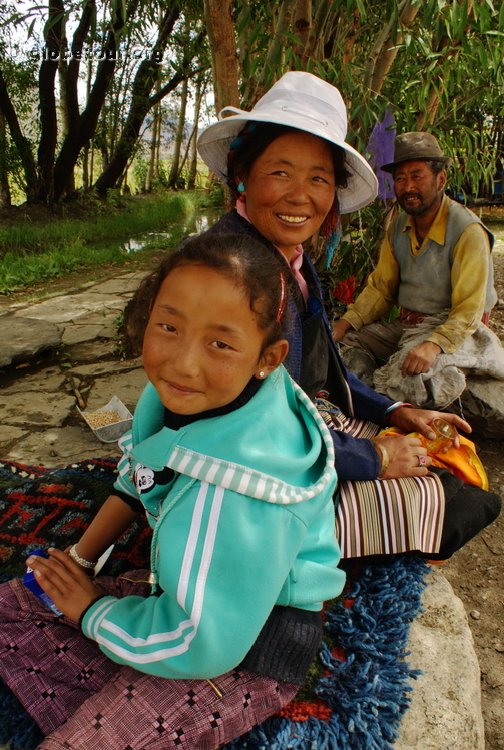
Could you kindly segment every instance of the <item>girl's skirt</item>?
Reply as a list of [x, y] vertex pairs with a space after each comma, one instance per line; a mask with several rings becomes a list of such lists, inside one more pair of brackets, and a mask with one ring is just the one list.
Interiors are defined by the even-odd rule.
[[[16, 579], [0, 585], [0, 675], [44, 733], [45, 738], [39, 747], [45, 750], [79, 749], [84, 750], [166, 750], [170, 748], [211, 750], [229, 742], [278, 711], [294, 697], [299, 687], [238, 669], [210, 680], [174, 680], [151, 676], [113, 662], [102, 653], [95, 642], [84, 637], [76, 624], [62, 616], [56, 616]], [[118, 578], [99, 578], [99, 585], [113, 596], [122, 597], [130, 594], [149, 596], [146, 571], [135, 571]]]

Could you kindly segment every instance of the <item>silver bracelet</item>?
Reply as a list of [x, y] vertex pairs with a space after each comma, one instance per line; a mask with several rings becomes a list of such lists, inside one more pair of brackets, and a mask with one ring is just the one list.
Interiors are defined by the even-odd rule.
[[88, 569], [94, 569], [96, 564], [95, 562], [91, 562], [81, 557], [80, 556], [77, 551], [76, 544], [74, 544], [69, 551], [69, 556], [77, 563], [82, 567]]

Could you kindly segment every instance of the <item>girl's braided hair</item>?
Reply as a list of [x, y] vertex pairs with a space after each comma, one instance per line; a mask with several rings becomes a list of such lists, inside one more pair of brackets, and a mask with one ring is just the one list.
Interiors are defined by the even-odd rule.
[[132, 309], [136, 311], [133, 316], [138, 349], [138, 340], [142, 337], [149, 318], [149, 314], [165, 278], [176, 268], [185, 265], [199, 265], [216, 270], [226, 276], [244, 291], [252, 311], [256, 314], [259, 327], [266, 333], [263, 348], [285, 336], [287, 309], [286, 302], [291, 275], [287, 264], [280, 255], [275, 253], [257, 240], [247, 235], [236, 233], [205, 233], [186, 240], [177, 251], [165, 257], [154, 271], [144, 278], [137, 290], [132, 301]]

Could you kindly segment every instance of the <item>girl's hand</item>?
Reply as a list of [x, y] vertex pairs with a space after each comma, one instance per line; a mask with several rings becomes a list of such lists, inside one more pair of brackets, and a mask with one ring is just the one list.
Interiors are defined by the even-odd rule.
[[385, 479], [418, 476], [424, 476], [428, 474], [428, 468], [432, 462], [431, 458], [427, 455], [427, 451], [418, 437], [402, 436], [392, 436], [388, 437], [378, 437], [373, 440], [378, 446], [382, 446], [387, 452], [389, 459], [388, 467], [381, 477]]
[[[441, 418], [455, 426], [457, 429], [467, 433], [472, 433], [472, 428], [468, 423], [457, 415], [452, 413], [446, 413], [433, 410], [416, 409], [409, 407], [402, 407], [393, 411], [390, 415], [389, 420], [389, 425], [397, 427], [407, 433], [414, 432], [418, 432], [431, 441], [437, 436], [430, 427], [430, 423], [436, 418]], [[457, 437], [454, 441], [454, 447], [459, 447], [460, 443]]]
[[64, 552], [50, 547], [48, 551], [49, 558], [35, 556], [27, 557], [26, 564], [33, 569], [37, 582], [53, 601], [57, 608], [66, 616], [73, 621], [78, 622], [82, 614], [89, 605], [104, 593], [72, 559]]

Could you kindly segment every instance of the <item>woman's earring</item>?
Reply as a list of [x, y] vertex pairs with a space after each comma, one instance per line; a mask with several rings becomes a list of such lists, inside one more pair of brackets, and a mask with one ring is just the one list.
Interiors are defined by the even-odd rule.
[[263, 379], [267, 376], [266, 375], [265, 371], [261, 370], [258, 374], [259, 379]]
[[245, 191], [245, 184], [242, 182], [244, 181], [240, 181], [237, 186], [237, 189], [238, 193], [243, 194]]

